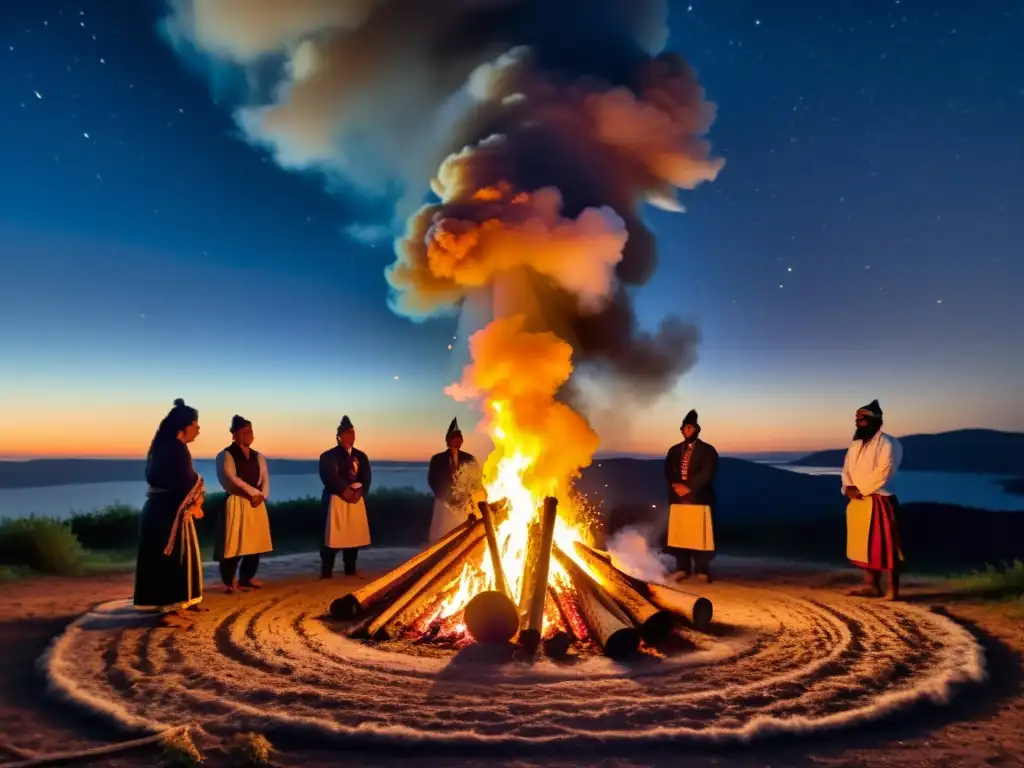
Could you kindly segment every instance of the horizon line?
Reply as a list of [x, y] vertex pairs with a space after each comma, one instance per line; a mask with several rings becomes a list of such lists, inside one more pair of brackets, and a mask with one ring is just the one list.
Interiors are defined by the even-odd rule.
[[[61, 460], [78, 461], [145, 461], [146, 455], [40, 455], [24, 456], [0, 455], [0, 462], [57, 461]], [[813, 449], [811, 450], [740, 451], [721, 452], [721, 456], [729, 458], [739, 458], [763, 456], [805, 456], [825, 450], [839, 450], [837, 449]], [[658, 453], [618, 451], [594, 455], [593, 462], [618, 458], [663, 459], [663, 455]], [[377, 459], [376, 462], [401, 463], [429, 463], [429, 457], [395, 458]], [[320, 456], [297, 457], [293, 456], [265, 456], [270, 461], [297, 461], [316, 462]], [[210, 456], [193, 456], [193, 461], [216, 461], [216, 455]]]

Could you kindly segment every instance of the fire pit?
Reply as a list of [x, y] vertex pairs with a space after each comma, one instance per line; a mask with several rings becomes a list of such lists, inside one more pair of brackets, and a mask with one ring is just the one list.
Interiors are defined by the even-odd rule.
[[558, 500], [549, 496], [517, 519], [513, 505], [506, 498], [492, 504], [482, 500], [467, 520], [429, 548], [363, 588], [334, 600], [330, 608], [331, 616], [350, 625], [345, 629], [351, 637], [373, 642], [408, 641], [460, 647], [466, 643], [497, 644], [515, 643], [532, 655], [542, 649], [549, 657], [564, 657], [573, 646], [591, 646], [616, 660], [638, 652], [642, 644], [656, 647], [668, 640], [677, 625], [686, 625], [700, 632], [709, 628], [714, 609], [708, 598], [632, 577], [614, 566], [610, 555], [588, 545], [558, 516]]

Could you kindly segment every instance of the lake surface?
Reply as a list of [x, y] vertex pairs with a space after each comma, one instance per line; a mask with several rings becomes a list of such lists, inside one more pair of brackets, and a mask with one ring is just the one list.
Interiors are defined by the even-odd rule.
[[[77, 511], [92, 511], [118, 502], [141, 508], [145, 500], [146, 482], [111, 482], [32, 488], [0, 489], [0, 518], [34, 515], [58, 518], [68, 517]], [[933, 501], [1000, 511], [1024, 510], [1024, 498], [1008, 494], [999, 483], [1000, 477], [995, 476], [916, 471], [901, 471], [897, 476], [892, 488], [903, 502]], [[409, 464], [395, 467], [374, 468], [373, 485], [375, 489], [408, 487], [427, 493], [426, 465]], [[318, 475], [277, 475], [272, 475], [271, 498], [279, 501], [310, 496], [320, 497], [322, 487]], [[840, 469], [781, 466], [778, 468], [805, 474], [839, 476]], [[197, 469], [213, 487], [217, 489], [214, 462], [200, 460], [195, 462]]]

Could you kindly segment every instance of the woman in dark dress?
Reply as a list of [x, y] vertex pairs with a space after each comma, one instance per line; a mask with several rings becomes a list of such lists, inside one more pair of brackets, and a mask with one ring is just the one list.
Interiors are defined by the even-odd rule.
[[194, 470], [188, 445], [199, 433], [198, 412], [179, 398], [158, 427], [148, 453], [145, 473], [149, 488], [141, 516], [133, 605], [138, 609], [169, 613], [190, 609], [197, 610], [203, 592], [202, 565], [194, 519], [203, 515], [204, 481]]

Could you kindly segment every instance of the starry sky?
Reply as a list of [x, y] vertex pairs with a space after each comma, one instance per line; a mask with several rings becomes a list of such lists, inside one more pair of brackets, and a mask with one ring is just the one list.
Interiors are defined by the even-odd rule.
[[[1015, 0], [966, 3], [947, 0], [696, 0], [672, 3], [670, 46], [691, 60], [719, 113], [709, 137], [727, 164], [717, 180], [681, 195], [688, 213], [647, 212], [662, 254], [658, 275], [635, 295], [640, 322], [651, 329], [669, 311], [700, 324], [703, 336], [699, 363], [668, 396], [647, 408], [593, 414], [606, 452], [660, 453], [678, 438], [677, 422], [691, 406], [700, 410], [705, 437], [726, 453], [811, 450], [845, 444], [856, 407], [878, 397], [896, 435], [974, 426], [1024, 430], [1019, 386], [1024, 377], [1024, 70], [1024, 6]], [[443, 447], [443, 431], [454, 414], [469, 428], [475, 416], [441, 393], [458, 376], [467, 353], [453, 318], [414, 324], [389, 312], [383, 269], [393, 260], [388, 240], [368, 238], [388, 222], [388, 204], [326, 183], [321, 175], [281, 169], [267, 152], [243, 141], [220, 91], [173, 52], [157, 33], [161, 2], [42, 1], [2, 4], [0, 22], [0, 456], [138, 456], [175, 396], [199, 407], [203, 431], [193, 453], [210, 456], [225, 445], [233, 412], [255, 422], [258, 446], [271, 456], [309, 457], [331, 446], [341, 414], [353, 417], [362, 447], [380, 459], [420, 459]], [[469, 435], [469, 449], [484, 450], [483, 437]]]

